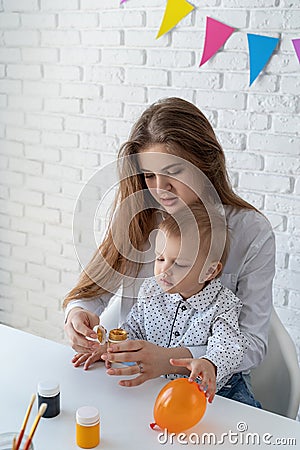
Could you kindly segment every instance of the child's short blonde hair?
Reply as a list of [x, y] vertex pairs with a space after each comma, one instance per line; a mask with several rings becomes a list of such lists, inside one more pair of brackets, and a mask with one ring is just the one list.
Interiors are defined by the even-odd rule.
[[[225, 215], [216, 210], [208, 212], [201, 203], [197, 202], [183, 208], [171, 215], [167, 214], [164, 220], [159, 224], [159, 229], [165, 233], [166, 237], [170, 236], [175, 237], [187, 236], [191, 239], [195, 238], [195, 244], [197, 252], [202, 251], [206, 258], [209, 255], [210, 262], [221, 261], [223, 268], [228, 257], [229, 245], [229, 241]], [[194, 227], [195, 235], [191, 234]], [[199, 234], [199, 239], [197, 239], [197, 229]]]

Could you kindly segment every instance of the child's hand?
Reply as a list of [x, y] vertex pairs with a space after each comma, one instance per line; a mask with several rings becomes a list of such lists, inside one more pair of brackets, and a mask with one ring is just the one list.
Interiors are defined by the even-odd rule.
[[100, 346], [99, 349], [92, 352], [84, 353], [78, 353], [72, 358], [72, 362], [74, 366], [74, 367], [78, 367], [84, 364], [84, 370], [88, 370], [89, 367], [94, 363], [98, 361], [102, 361], [101, 357], [102, 355], [106, 350], [106, 346]]
[[174, 366], [179, 366], [188, 368], [191, 372], [189, 377], [189, 381], [194, 381], [196, 377], [200, 377], [202, 381], [199, 387], [203, 392], [204, 390], [210, 404], [213, 400], [215, 395], [216, 389], [216, 368], [213, 363], [208, 360], [204, 358], [197, 359], [191, 358], [182, 358], [180, 359], [170, 359], [170, 363]]

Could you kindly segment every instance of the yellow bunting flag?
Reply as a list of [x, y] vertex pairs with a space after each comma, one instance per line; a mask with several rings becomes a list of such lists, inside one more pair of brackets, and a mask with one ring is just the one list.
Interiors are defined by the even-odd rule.
[[185, 0], [167, 0], [167, 3], [163, 19], [158, 33], [155, 39], [157, 39], [169, 31], [174, 27], [187, 15], [194, 9], [194, 6], [189, 3]]

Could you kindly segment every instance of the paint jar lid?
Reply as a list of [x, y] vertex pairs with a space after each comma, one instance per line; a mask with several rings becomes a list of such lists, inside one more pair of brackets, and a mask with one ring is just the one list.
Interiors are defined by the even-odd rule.
[[57, 395], [59, 392], [60, 387], [58, 382], [54, 380], [43, 380], [38, 383], [38, 394], [44, 397], [51, 397]]
[[94, 327], [93, 330], [97, 335], [97, 339], [94, 340], [98, 341], [102, 346], [106, 341], [106, 337], [107, 331], [104, 327], [99, 324]]
[[100, 419], [99, 414], [99, 412], [97, 408], [92, 406], [84, 406], [79, 408], [78, 408], [76, 412], [76, 422], [81, 425], [90, 426], [94, 425], [98, 423]]
[[128, 336], [126, 330], [119, 328], [114, 329], [110, 330], [109, 334], [109, 338], [110, 340], [121, 341], [126, 340]]

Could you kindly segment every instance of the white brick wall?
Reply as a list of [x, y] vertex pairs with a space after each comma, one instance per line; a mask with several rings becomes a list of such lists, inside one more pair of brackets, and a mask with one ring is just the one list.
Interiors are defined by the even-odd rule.
[[[126, 137], [132, 123], [146, 106], [161, 97], [180, 96], [196, 103], [211, 120], [224, 147], [233, 183], [244, 197], [263, 210], [274, 226], [277, 239], [277, 272], [275, 280], [275, 303], [282, 319], [293, 337], [300, 353], [300, 287], [299, 282], [300, 218], [299, 197], [300, 103], [300, 68], [290, 40], [299, 37], [300, 6], [298, 1], [272, 0], [194, 0], [196, 9], [171, 32], [157, 40], [155, 38], [164, 12], [165, 0], [130, 0], [121, 8], [117, 0], [0, 0], [1, 45], [0, 50], [0, 175], [1, 179], [0, 202], [0, 270], [1, 294], [0, 321], [59, 341], [63, 339], [61, 300], [74, 283], [80, 271], [72, 245], [71, 218], [76, 198], [84, 183], [97, 167], [113, 159], [120, 144]], [[281, 37], [280, 45], [264, 72], [249, 89], [247, 32]], [[225, 49], [199, 69], [204, 40], [206, 15], [240, 29], [225, 43]]]

